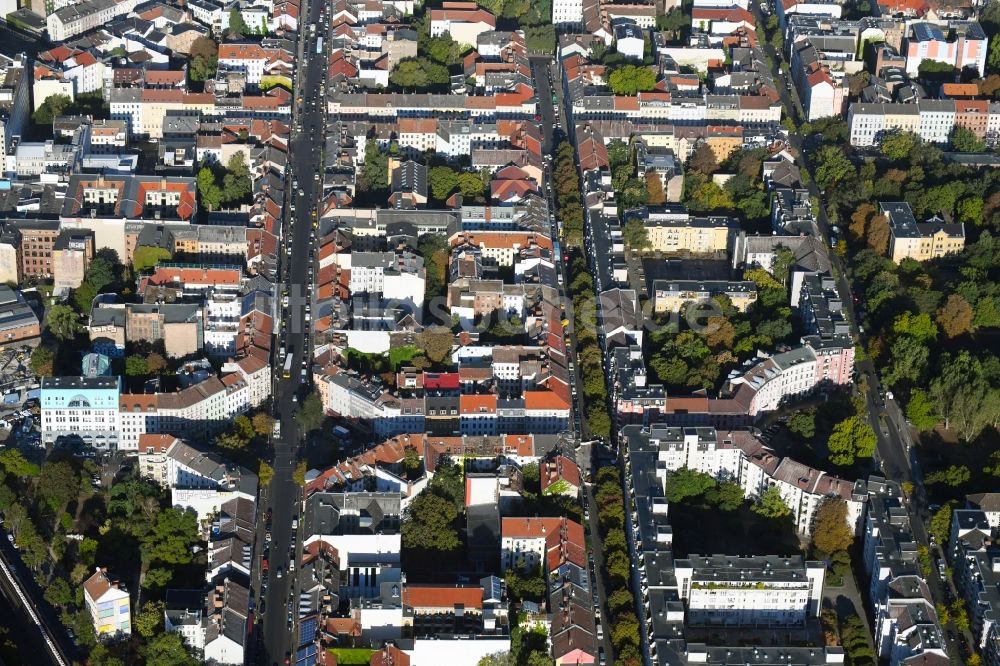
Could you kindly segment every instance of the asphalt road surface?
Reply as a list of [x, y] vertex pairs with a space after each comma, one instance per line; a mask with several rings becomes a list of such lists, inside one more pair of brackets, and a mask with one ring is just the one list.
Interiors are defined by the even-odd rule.
[[[325, 134], [325, 107], [320, 89], [325, 79], [326, 54], [316, 54], [316, 37], [310, 35], [309, 24], [317, 23], [317, 36], [326, 36], [319, 19], [323, 0], [312, 0], [304, 11], [299, 51], [294, 122], [301, 122], [301, 131], [293, 131], [290, 154], [291, 173], [287, 181], [288, 201], [295, 201], [295, 212], [288, 214], [283, 237], [284, 288], [288, 291], [289, 305], [280, 322], [285, 332], [278, 341], [294, 359], [290, 378], [277, 377], [274, 392], [274, 412], [280, 423], [281, 434], [274, 443], [274, 478], [268, 489], [262, 489], [259, 505], [259, 543], [268, 548], [269, 582], [263, 598], [265, 605], [257, 631], [260, 635], [256, 664], [282, 664], [289, 652], [295, 649], [298, 613], [297, 591], [292, 584], [296, 573], [289, 571], [289, 563], [298, 546], [292, 534], [292, 518], [300, 517], [301, 490], [291, 477], [301, 454], [302, 435], [296, 425], [294, 415], [301, 401], [308, 393], [310, 380], [302, 376], [303, 370], [310, 376], [311, 352], [306, 313], [312, 291], [308, 257], [313, 241], [313, 215], [322, 187], [319, 178]], [[265, 544], [263, 515], [270, 508], [272, 512], [271, 542]], [[290, 627], [288, 607], [291, 601], [294, 621]], [[275, 363], [276, 372], [282, 369]], [[297, 180], [297, 189], [291, 186]]]

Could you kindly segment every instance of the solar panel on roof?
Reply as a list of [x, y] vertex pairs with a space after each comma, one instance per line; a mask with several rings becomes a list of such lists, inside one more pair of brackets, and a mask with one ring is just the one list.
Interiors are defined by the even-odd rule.
[[317, 662], [318, 650], [317, 645], [313, 644], [311, 645], [305, 646], [296, 651], [295, 666], [314, 666]]
[[318, 624], [316, 618], [312, 618], [304, 619], [300, 624], [300, 645], [304, 645], [308, 643], [314, 643], [316, 639]]

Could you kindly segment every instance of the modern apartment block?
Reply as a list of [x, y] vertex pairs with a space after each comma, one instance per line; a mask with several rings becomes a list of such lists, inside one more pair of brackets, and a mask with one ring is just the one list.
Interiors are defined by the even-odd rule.
[[119, 580], [103, 568], [97, 568], [94, 574], [83, 583], [85, 605], [92, 619], [95, 634], [98, 638], [130, 636], [131, 632], [131, 608], [129, 592], [123, 588]]
[[801, 556], [756, 556], [744, 557], [715, 555], [711, 556], [693, 555], [688, 558], [674, 560], [674, 569], [679, 594], [687, 606], [686, 625], [789, 627], [804, 625], [809, 617], [818, 617], [822, 606], [825, 563], [804, 560]]

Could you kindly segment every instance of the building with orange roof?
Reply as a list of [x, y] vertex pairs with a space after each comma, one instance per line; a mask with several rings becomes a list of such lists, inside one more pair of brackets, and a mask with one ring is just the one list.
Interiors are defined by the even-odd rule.
[[435, 38], [445, 34], [449, 34], [457, 44], [477, 45], [479, 34], [496, 29], [496, 18], [489, 12], [481, 8], [475, 2], [464, 2], [444, 1], [440, 9], [431, 9], [430, 35]]
[[566, 456], [560, 454], [541, 462], [540, 467], [540, 478], [541, 490], [543, 494], [561, 494], [573, 498], [578, 497], [582, 481], [579, 466], [572, 460]]
[[128, 222], [160, 221], [189, 224], [197, 212], [196, 186], [194, 178], [145, 176], [113, 174], [105, 175], [73, 174], [70, 179], [60, 215], [62, 229], [80, 228], [93, 230], [95, 237], [95, 248], [112, 248], [122, 257], [127, 255], [124, 228]]
[[501, 521], [501, 571], [511, 569], [524, 572], [534, 572], [547, 563], [546, 556], [549, 539], [554, 534], [557, 541], [564, 537], [572, 537], [573, 541], [583, 545], [583, 529], [580, 524], [565, 517], [539, 517], [523, 518], [503, 517]]

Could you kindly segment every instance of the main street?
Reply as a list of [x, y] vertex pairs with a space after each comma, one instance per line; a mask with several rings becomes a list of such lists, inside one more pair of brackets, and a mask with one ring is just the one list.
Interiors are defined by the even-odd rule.
[[[269, 578], [262, 617], [262, 653], [258, 653], [257, 664], [282, 663], [289, 652], [295, 649], [295, 625], [289, 623], [289, 614], [298, 620], [298, 599], [293, 597], [295, 573], [288, 566], [298, 547], [292, 533], [292, 520], [300, 517], [301, 489], [292, 478], [301, 453], [303, 437], [293, 416], [308, 391], [311, 373], [311, 353], [306, 312], [312, 292], [308, 258], [313, 240], [314, 211], [321, 195], [322, 182], [319, 178], [325, 134], [325, 105], [321, 91], [326, 72], [326, 53], [316, 53], [316, 39], [327, 32], [319, 26], [323, 0], [304, 2], [296, 77], [294, 122], [299, 130], [294, 131], [289, 154], [290, 173], [286, 178], [286, 205], [294, 200], [294, 213], [287, 207], [283, 239], [283, 283], [288, 295], [288, 306], [279, 319], [283, 332], [277, 343], [293, 359], [290, 377], [277, 376], [274, 392], [274, 413], [280, 424], [280, 435], [274, 441], [274, 477], [269, 488], [262, 488], [259, 506], [258, 541], [268, 548]], [[271, 508], [271, 542], [264, 543], [264, 514]], [[310, 34], [309, 24], [317, 24], [316, 34]], [[281, 366], [275, 361], [275, 371], [281, 373]], [[260, 563], [257, 559], [258, 581]]]

